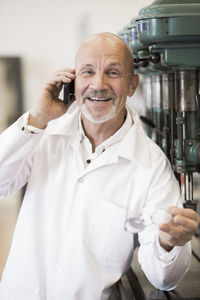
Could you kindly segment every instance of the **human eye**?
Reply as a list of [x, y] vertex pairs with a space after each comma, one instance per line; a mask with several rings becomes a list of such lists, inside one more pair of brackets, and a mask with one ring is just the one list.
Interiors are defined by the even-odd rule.
[[107, 69], [107, 74], [112, 77], [120, 77], [121, 73], [118, 69], [109, 69], [108, 71]]
[[81, 74], [84, 76], [89, 76], [93, 74], [95, 72], [91, 69], [85, 69], [81, 71]]

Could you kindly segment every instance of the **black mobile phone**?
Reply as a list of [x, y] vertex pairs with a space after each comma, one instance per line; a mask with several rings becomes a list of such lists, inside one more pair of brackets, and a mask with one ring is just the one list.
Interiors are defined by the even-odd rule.
[[63, 102], [65, 105], [69, 104], [72, 97], [75, 93], [74, 86], [74, 80], [73, 80], [69, 83], [64, 83], [63, 86]]

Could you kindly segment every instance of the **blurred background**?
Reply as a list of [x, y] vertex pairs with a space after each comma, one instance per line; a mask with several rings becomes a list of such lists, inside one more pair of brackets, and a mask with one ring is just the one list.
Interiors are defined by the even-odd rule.
[[132, 17], [138, 14], [139, 9], [146, 5], [150, 4], [152, 0], [125, 0], [127, 1], [103, 0], [99, 1], [91, 0], [75, 0], [71, 1], [67, 0], [34, 0], [20, 0], [16, 1], [6, 0], [0, 0], [0, 34], [1, 38], [0, 49], [0, 56], [19, 56], [22, 60], [22, 74], [23, 84], [24, 110], [27, 110], [33, 102], [41, 84], [47, 80], [52, 72], [64, 67], [73, 67], [76, 50], [84, 39], [94, 33], [105, 31], [116, 33], [120, 30], [130, 21]]
[[[98, 1], [96, 0], [75, 0], [71, 1], [67, 0], [20, 0], [16, 1], [6, 0], [0, 0], [0, 107], [0, 133], [21, 115], [21, 114], [29, 109], [36, 98], [42, 84], [50, 77], [52, 73], [64, 67], [73, 67], [75, 55], [76, 51], [83, 40], [92, 34], [105, 31], [116, 33], [122, 29], [139, 11], [143, 7], [150, 4], [152, 0], [125, 0], [127, 1], [105, 0]], [[20, 192], [8, 199], [0, 200], [0, 278], [6, 261], [20, 206], [22, 192]], [[139, 109], [142, 109], [142, 99], [139, 88], [134, 100], [140, 97], [137, 101]], [[132, 98], [128, 101], [132, 102]]]

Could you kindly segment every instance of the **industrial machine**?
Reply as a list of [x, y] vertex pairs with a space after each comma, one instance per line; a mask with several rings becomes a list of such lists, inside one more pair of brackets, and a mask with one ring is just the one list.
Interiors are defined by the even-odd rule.
[[[196, 0], [192, 1], [182, 0], [160, 0], [154, 1], [152, 5], [141, 10], [136, 21], [138, 35], [138, 39], [149, 49], [149, 57], [145, 58], [151, 62], [152, 55], [157, 58], [152, 69], [159, 69], [159, 76], [152, 75], [152, 86], [155, 82], [157, 88], [151, 89], [157, 93], [153, 98], [160, 110], [158, 113], [161, 128], [157, 128], [164, 133], [164, 149], [170, 148], [170, 158], [175, 172], [184, 176], [185, 204], [186, 207], [196, 208], [196, 204], [193, 200], [193, 173], [200, 171], [200, 142], [199, 81], [200, 55], [200, 1]], [[168, 68], [165, 70], [159, 68], [159, 64]], [[160, 98], [159, 101], [155, 101], [159, 94]], [[171, 139], [167, 133], [170, 133]], [[157, 92], [158, 86], [160, 87]]]
[[[146, 131], [150, 138], [156, 142], [165, 153], [171, 163], [174, 172], [179, 182], [184, 194], [184, 206], [196, 210], [200, 213], [200, 198], [194, 199], [193, 178], [200, 173], [200, 0], [155, 0], [151, 5], [140, 10], [139, 15], [133, 18], [130, 23], [118, 34], [131, 48], [134, 58], [135, 71], [142, 75], [143, 83], [145, 87], [146, 115], [140, 117], [145, 126]], [[196, 259], [200, 263], [200, 230], [198, 230], [195, 240], [196, 249], [192, 251]], [[153, 299], [184, 299], [179, 296], [170, 298], [169, 294], [168, 297], [152, 298]]]
[[196, 204], [193, 200], [193, 172], [200, 172], [200, 97], [199, 93], [200, 85], [200, 0], [158, 0], [153, 2], [150, 6], [142, 9], [137, 17], [133, 19], [129, 25], [119, 34], [128, 43], [132, 50], [134, 57], [136, 73], [137, 72], [143, 75], [146, 88], [146, 99], [147, 109], [146, 116], [140, 117], [146, 125], [152, 129], [148, 131], [149, 136], [162, 148], [171, 162], [175, 173], [180, 174], [184, 177], [185, 197], [185, 206], [196, 209]]

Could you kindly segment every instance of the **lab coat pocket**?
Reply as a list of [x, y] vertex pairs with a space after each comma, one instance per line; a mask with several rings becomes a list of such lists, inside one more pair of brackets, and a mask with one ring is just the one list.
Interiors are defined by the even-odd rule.
[[101, 265], [107, 265], [120, 264], [126, 262], [132, 253], [133, 249], [133, 235], [125, 230], [125, 221], [127, 213], [126, 209], [117, 205], [118, 204], [105, 200], [100, 200], [96, 206], [91, 217], [89, 229], [87, 239], [87, 247], [89, 251], [97, 261]]

